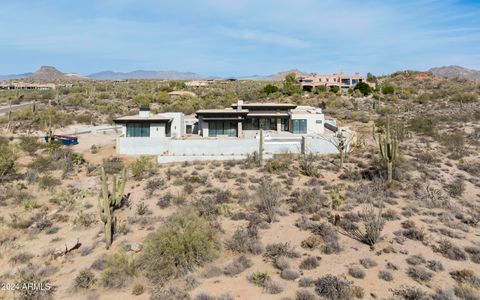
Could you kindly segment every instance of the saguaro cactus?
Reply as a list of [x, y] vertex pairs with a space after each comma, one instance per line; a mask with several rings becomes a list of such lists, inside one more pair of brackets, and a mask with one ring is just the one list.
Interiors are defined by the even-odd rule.
[[397, 159], [398, 147], [397, 139], [396, 135], [392, 133], [392, 130], [390, 124], [390, 119], [388, 116], [387, 118], [384, 132], [378, 134], [378, 142], [380, 154], [387, 167], [387, 176], [389, 182], [392, 181], [393, 173], [394, 166]]
[[258, 161], [259, 165], [261, 165], [263, 164], [263, 160], [264, 144], [264, 139], [263, 130], [260, 130], [259, 134], [260, 136], [259, 142]]
[[113, 215], [115, 209], [120, 207], [122, 200], [124, 196], [124, 191], [127, 178], [127, 169], [125, 168], [123, 169], [121, 178], [117, 179], [114, 174], [113, 179], [112, 191], [110, 192], [108, 188], [108, 178], [103, 167], [102, 166], [101, 171], [102, 189], [101, 198], [98, 199], [98, 203], [99, 215], [104, 227], [105, 239], [106, 247], [108, 250], [113, 241], [113, 235], [115, 228], [116, 219]]

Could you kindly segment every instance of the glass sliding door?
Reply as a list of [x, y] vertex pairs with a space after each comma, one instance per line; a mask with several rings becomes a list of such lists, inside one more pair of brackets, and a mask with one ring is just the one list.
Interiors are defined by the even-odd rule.
[[210, 121], [208, 122], [209, 132], [209, 136], [211, 137], [215, 137], [219, 135], [223, 135], [235, 137], [237, 136], [237, 122], [229, 121]]
[[305, 119], [296, 119], [292, 120], [292, 129], [294, 134], [303, 134], [307, 133], [307, 120]]
[[126, 126], [126, 136], [129, 137], [150, 137], [150, 124], [148, 123], [127, 123]]

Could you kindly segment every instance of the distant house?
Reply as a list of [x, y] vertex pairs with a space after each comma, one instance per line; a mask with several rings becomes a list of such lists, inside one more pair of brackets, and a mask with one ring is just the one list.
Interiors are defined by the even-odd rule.
[[307, 91], [311, 91], [320, 86], [330, 87], [335, 86], [344, 91], [346, 91], [351, 88], [352, 89], [360, 82], [366, 82], [366, 77], [359, 75], [358, 73], [354, 75], [348, 75], [341, 73], [336, 74], [326, 75], [316, 75], [301, 77], [299, 81], [303, 90]]
[[169, 92], [168, 95], [171, 99], [176, 99], [184, 97], [196, 97], [197, 95], [195, 93], [187, 91], [171, 91], [173, 92]]

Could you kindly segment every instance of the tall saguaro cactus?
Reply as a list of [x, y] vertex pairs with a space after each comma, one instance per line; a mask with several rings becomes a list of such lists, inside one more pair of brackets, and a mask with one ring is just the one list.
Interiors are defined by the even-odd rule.
[[101, 198], [98, 199], [98, 203], [99, 215], [104, 227], [105, 239], [106, 247], [108, 250], [113, 241], [113, 234], [115, 229], [115, 225], [116, 219], [113, 215], [115, 209], [120, 207], [124, 196], [124, 191], [126, 183], [127, 177], [127, 169], [125, 168], [123, 169], [121, 178], [117, 179], [115, 175], [113, 177], [112, 191], [110, 193], [108, 186], [108, 178], [103, 167], [102, 166], [101, 171], [102, 189]]
[[397, 136], [393, 132], [390, 125], [390, 119], [388, 116], [387, 118], [384, 132], [378, 134], [378, 142], [380, 154], [387, 167], [388, 182], [392, 182], [393, 172], [394, 166], [397, 159], [398, 149], [398, 143]]

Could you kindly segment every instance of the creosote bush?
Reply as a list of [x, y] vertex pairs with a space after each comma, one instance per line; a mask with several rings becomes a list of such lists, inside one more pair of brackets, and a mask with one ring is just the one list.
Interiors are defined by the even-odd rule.
[[88, 289], [92, 287], [95, 283], [96, 279], [92, 271], [88, 269], [83, 269], [75, 279], [74, 282], [74, 288], [77, 289]]
[[146, 272], [147, 277], [156, 282], [163, 282], [171, 278], [180, 276], [212, 260], [216, 255], [219, 249], [220, 245], [217, 235], [217, 231], [213, 228], [193, 210], [185, 210], [177, 213], [170, 218], [165, 225], [160, 228], [154, 233], [148, 236], [145, 242], [145, 246], [140, 259], [140, 264]]
[[101, 277], [101, 281], [104, 287], [111, 288], [120, 288], [124, 287], [129, 279], [135, 275], [137, 271], [135, 261], [126, 251], [120, 251], [116, 253], [105, 258], [105, 260]]

